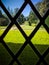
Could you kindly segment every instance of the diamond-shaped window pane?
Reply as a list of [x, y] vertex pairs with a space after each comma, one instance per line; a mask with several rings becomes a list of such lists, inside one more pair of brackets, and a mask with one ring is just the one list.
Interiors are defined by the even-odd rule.
[[42, 55], [45, 51], [45, 49], [46, 51], [49, 46], [49, 35], [46, 30], [45, 30], [43, 26], [37, 31], [37, 32], [34, 37], [33, 37], [31, 41], [32, 41], [32, 42], [37, 48]]
[[9, 65], [10, 61], [11, 63], [12, 57], [11, 56], [7, 51], [2, 44], [1, 42], [0, 44], [0, 65]]
[[[17, 18], [17, 21], [22, 28], [28, 36], [29, 35], [31, 31], [32, 32], [36, 26], [39, 23], [39, 20], [36, 15], [35, 15], [34, 12], [32, 11], [33, 10], [28, 7], [28, 5], [26, 6], [27, 7], [26, 9], [26, 11], [25, 10], [21, 13], [21, 15]], [[17, 51], [21, 47], [21, 45], [23, 45], [24, 41], [26, 40], [24, 38], [23, 36], [21, 36], [21, 33], [19, 33], [20, 31], [18, 31], [18, 29], [15, 27], [15, 25], [11, 28], [11, 30], [7, 33], [7, 35], [5, 36], [4, 40], [10, 49], [12, 50], [13, 53], [15, 54]], [[40, 29], [39, 31], [37, 31], [36, 35], [34, 36], [34, 38], [33, 37], [31, 41], [32, 41], [32, 43], [37, 47], [38, 50], [41, 54], [44, 53], [43, 51], [45, 51], [49, 47], [49, 43], [48, 43], [49, 42], [49, 34], [47, 32], [45, 32], [45, 30], [44, 30], [43, 26]], [[34, 50], [29, 47], [29, 46], [26, 46], [25, 49], [23, 51], [20, 55], [18, 59], [20, 60], [21, 63], [24, 65], [30, 64], [29, 65], [36, 64], [36, 63], [33, 63], [38, 61], [38, 58], [37, 55], [34, 53]], [[35, 1], [34, 5], [35, 4], [35, 6], [41, 15], [42, 17], [48, 8], [49, 7], [49, 1], [47, 1], [45, 0], [45, 1], [35, 1], [35, 0], [32, 0], [34, 2]], [[21, 6], [19, 4], [17, 5], [16, 9], [14, 7], [15, 7], [15, 3], [13, 7], [11, 3], [13, 2], [14, 3], [14, 1], [11, 1], [9, 2], [9, 0], [8, 1], [7, 0], [5, 1], [5, 0], [2, 0], [3, 3], [11, 15], [14, 16], [18, 12], [19, 9], [18, 5]], [[3, 32], [2, 29], [0, 26], [1, 30], [0, 30], [0, 34], [1, 34], [1, 32]], [[10, 4], [10, 6], [12, 6], [12, 7], [9, 8], [9, 4]], [[0, 21], [2, 21], [2, 19], [0, 19]], [[21, 4], [24, 4], [21, 2]], [[46, 22], [46, 25], [48, 26]], [[48, 55], [48, 58], [49, 58], [49, 55]], [[5, 4], [5, 2], [7, 3]], [[26, 12], [24, 13], [24, 11]], [[30, 12], [28, 13], [28, 11]], [[5, 65], [7, 65], [6, 63]], [[18, 1], [17, 2], [18, 3]], [[20, 1], [19, 2], [20, 3]], [[36, 3], [36, 2], [38, 2]], [[8, 4], [6, 5], [6, 4]], [[30, 14], [32, 14], [30, 15]], [[32, 17], [34, 17], [32, 18]], [[24, 21], [26, 21], [24, 22]], [[30, 25], [28, 26], [28, 25]], [[40, 38], [40, 37], [42, 37]], [[21, 43], [19, 44], [19, 43]], [[2, 49], [0, 48], [0, 49]], [[5, 51], [3, 50], [3, 51]], [[3, 55], [1, 54], [1, 55]], [[1, 65], [3, 65], [1, 64]], [[16, 0], [15, 0], [16, 1]], [[22, 1], [22, 0], [21, 0]], [[16, 2], [15, 2], [16, 3]], [[48, 2], [48, 3], [47, 2]], [[7, 5], [8, 5], [8, 6]], [[13, 8], [14, 8], [14, 9]], [[29, 8], [29, 9], [28, 8]], [[26, 11], [27, 11], [27, 12]], [[15, 12], [15, 13], [14, 13]], [[1, 14], [1, 13], [0, 13]], [[33, 52], [32, 51], [33, 51]], [[33, 56], [32, 56], [33, 55]], [[7, 60], [6, 60], [7, 61]], [[29, 62], [29, 63], [28, 62]], [[17, 64], [16, 65], [17, 65]]]
[[9, 31], [5, 37], [4, 40], [9, 47], [13, 52], [14, 54], [18, 51], [25, 41], [25, 39], [18, 29], [14, 24], [13, 26]]
[[36, 65], [37, 61], [39, 60], [38, 56], [37, 56], [32, 48], [28, 45], [27, 45], [23, 51], [18, 58], [22, 65]]
[[17, 19], [17, 21], [23, 30], [27, 35], [28, 37], [31, 33], [35, 28], [39, 22], [39, 20], [29, 5], [27, 5], [20, 15]]
[[48, 64], [49, 65], [49, 52], [46, 57], [45, 58], [45, 59]]

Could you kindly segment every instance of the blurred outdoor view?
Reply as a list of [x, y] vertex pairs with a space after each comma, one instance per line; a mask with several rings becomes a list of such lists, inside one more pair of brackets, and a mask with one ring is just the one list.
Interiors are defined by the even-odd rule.
[[[24, 8], [24, 9], [17, 19], [16, 18], [16, 22], [18, 22], [18, 23], [23, 30], [26, 34], [28, 36], [31, 34], [36, 27], [40, 21], [34, 12], [31, 8], [29, 4]], [[3, 39], [14, 54], [16, 54], [21, 47], [24, 43], [26, 40], [23, 36], [19, 30], [16, 26], [17, 25], [13, 25], [10, 30], [9, 30], [7, 34], [4, 38], [5, 39]], [[49, 49], [49, 35], [43, 26], [41, 26], [34, 36], [31, 40], [31, 41], [41, 54], [43, 54], [47, 49], [48, 47]], [[23, 64], [21, 65], [36, 65], [37, 61], [38, 63], [39, 58], [38, 57], [29, 45], [30, 44], [28, 44], [23, 51], [20, 56], [19, 58], [18, 56], [19, 61]], [[14, 17], [21, 7], [24, 2], [24, 0], [2, 0], [2, 2], [12, 17]], [[31, 0], [35, 7], [42, 17], [43, 17], [46, 12], [49, 8], [49, 0]], [[0, 36], [2, 36], [2, 35], [8, 26], [9, 26], [10, 22], [13, 22], [11, 21], [10, 20], [2, 8], [0, 6]], [[0, 51], [1, 49], [0, 56], [0, 65], [9, 65], [10, 62], [12, 58], [11, 57], [4, 47], [3, 46], [1, 42], [0, 47]], [[45, 21], [45, 23], [49, 28], [49, 16], [48, 16]], [[48, 64], [49, 65], [49, 54], [48, 54], [45, 59]], [[13, 65], [19, 65], [15, 63], [14, 63]], [[42, 62], [41, 65], [44, 65]]]

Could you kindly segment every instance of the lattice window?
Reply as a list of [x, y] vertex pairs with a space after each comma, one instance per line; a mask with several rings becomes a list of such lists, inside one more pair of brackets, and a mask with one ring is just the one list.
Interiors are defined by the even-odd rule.
[[[9, 12], [8, 12], [6, 8], [3, 4], [1, 0], [0, 1], [0, 5], [1, 7], [7, 15], [11, 21], [11, 22], [4, 32], [0, 37], [0, 43], [2, 43], [2, 44], [6, 49], [13, 59], [10, 63], [9, 65], [13, 65], [14, 61], [15, 63], [15, 60], [18, 65], [23, 65], [19, 62], [18, 58], [24, 49], [27, 45], [28, 44], [29, 44], [39, 58], [39, 61], [35, 64], [38, 65], [39, 65], [43, 62], [44, 65], [48, 65], [44, 58], [48, 55], [49, 51], [49, 46], [48, 48], [43, 54], [43, 55], [40, 54], [36, 47], [32, 44], [31, 40], [34, 36], [38, 30], [41, 26], [42, 24], [49, 35], [49, 27], [45, 24], [45, 20], [49, 15], [49, 8], [43, 17], [41, 17], [41, 16], [34, 6], [32, 2], [30, 1], [32, 0], [25, 0], [23, 4], [20, 9], [14, 17], [11, 16]], [[30, 35], [31, 36], [27, 36], [20, 26], [17, 22], [16, 20], [24, 9], [27, 5], [28, 3], [32, 9], [39, 19], [40, 21], [36, 27]], [[16, 26], [22, 34], [26, 40], [18, 52], [14, 55], [13, 53], [6, 44], [3, 39], [4, 39], [4, 38], [13, 25], [14, 23]]]

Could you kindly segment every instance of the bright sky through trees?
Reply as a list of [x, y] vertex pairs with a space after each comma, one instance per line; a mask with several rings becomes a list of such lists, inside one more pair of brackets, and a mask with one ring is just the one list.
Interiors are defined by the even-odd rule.
[[[2, 1], [6, 7], [7, 9], [8, 7], [13, 10], [16, 8], [20, 8], [22, 5], [24, 1], [25, 0], [2, 0]], [[28, 16], [31, 9], [29, 5], [27, 5], [23, 12], [24, 16]], [[41, 0], [30, 0], [35, 4]]]

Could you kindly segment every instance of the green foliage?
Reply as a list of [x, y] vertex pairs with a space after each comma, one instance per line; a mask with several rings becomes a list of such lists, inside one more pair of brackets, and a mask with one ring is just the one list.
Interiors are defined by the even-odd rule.
[[[37, 6], [38, 11], [39, 11], [41, 16], [43, 16], [46, 12], [48, 8], [49, 10], [49, 0], [43, 0], [40, 2], [38, 2], [36, 6]], [[49, 25], [49, 18], [48, 16], [45, 22], [47, 25], [48, 27]]]
[[38, 22], [34, 20], [37, 20], [37, 18], [33, 11], [30, 11], [30, 13], [28, 17], [28, 22], [30, 26], [32, 23], [36, 23]]
[[40, 10], [41, 2], [39, 2], [35, 4], [36, 9], [39, 11]]
[[[23, 14], [19, 14], [21, 15], [17, 18], [17, 21], [20, 25], [24, 23], [26, 19], [25, 18]], [[8, 10], [12, 16], [16, 15], [16, 14], [19, 10], [19, 8], [15, 8], [13, 13], [13, 11], [11, 11], [13, 10], [8, 7]]]
[[46, 11], [46, 7], [47, 8], [45, 3], [43, 3], [45, 2], [41, 3], [40, 8], [40, 13], [42, 17], [45, 13]]
[[19, 8], [15, 8], [14, 10], [14, 14], [16, 14], [19, 10]]
[[29, 26], [31, 26], [31, 22], [29, 21], [28, 20]]
[[43, 16], [48, 8], [49, 8], [49, 0], [42, 0], [41, 4], [39, 8], [40, 8], [40, 14]]
[[[1, 26], [5, 26], [8, 25], [8, 24], [10, 21], [6, 14], [3, 14], [2, 16], [2, 11], [0, 9], [0, 24]], [[22, 13], [17, 19], [17, 21], [19, 24], [23, 24], [26, 20], [26, 19]], [[14, 12], [13, 14], [12, 8], [11, 10], [8, 6], [8, 9], [9, 13], [13, 16], [18, 12], [19, 8], [15, 8]]]
[[0, 9], [0, 26], [7, 26], [9, 22], [9, 21], [6, 17], [2, 15], [2, 11]]
[[46, 24], [49, 28], [49, 16], [48, 16], [45, 21]]
[[7, 26], [9, 22], [8, 19], [4, 18], [0, 18], [0, 26]]
[[[40, 10], [39, 8], [41, 16], [43, 16], [46, 12], [48, 8], [49, 10], [49, 0], [42, 0], [40, 7], [39, 6]], [[45, 22], [49, 28], [49, 16], [48, 16]]]
[[18, 18], [17, 20], [19, 24], [23, 24], [26, 20], [23, 14], [21, 14]]

